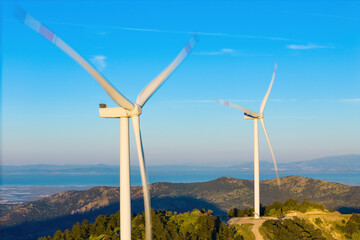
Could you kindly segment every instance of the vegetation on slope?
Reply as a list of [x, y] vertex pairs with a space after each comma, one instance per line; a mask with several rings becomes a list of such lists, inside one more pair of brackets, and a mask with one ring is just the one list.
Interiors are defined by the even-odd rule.
[[310, 202], [305, 199], [301, 203], [295, 199], [288, 199], [283, 203], [276, 201], [269, 205], [263, 208], [265, 217], [266, 216], [278, 217], [278, 220], [267, 220], [262, 226], [262, 233], [269, 239], [279, 240], [284, 239], [325, 239], [329, 240], [354, 239], [360, 239], [360, 215], [354, 213], [351, 217], [348, 215], [343, 215], [337, 212], [327, 211], [323, 205]]
[[[262, 217], [270, 219], [263, 224], [259, 231], [265, 236], [265, 239], [272, 239], [276, 240], [283, 239], [318, 239], [337, 240], [360, 239], [360, 214], [347, 215], [349, 214], [344, 215], [337, 212], [326, 210], [323, 205], [310, 202], [305, 199], [301, 202], [295, 199], [287, 199], [284, 203], [276, 201], [269, 205], [261, 208]], [[244, 217], [253, 216], [253, 209], [230, 209], [229, 213], [229, 217]]]
[[[166, 240], [170, 239], [174, 240], [187, 239], [210, 240], [241, 240], [245, 238], [241, 234], [242, 229], [232, 226], [227, 226], [225, 223], [221, 222], [219, 217], [213, 215], [211, 210], [205, 212], [205, 210], [200, 211], [196, 209], [190, 212], [179, 214], [163, 210], [152, 211], [152, 217], [153, 239], [159, 239]], [[71, 240], [88, 239], [92, 240], [109, 239], [119, 239], [120, 225], [119, 213], [110, 216], [100, 215], [92, 225], [88, 221], [84, 220], [82, 224], [78, 223], [73, 226], [71, 230], [66, 230], [62, 233], [59, 229], [53, 236], [41, 237], [38, 240], [58, 240], [62, 239]], [[144, 214], [138, 214], [132, 218], [132, 239], [144, 239], [145, 237]]]
[[253, 225], [254, 224], [246, 223], [248, 224], [234, 225], [232, 226], [235, 227], [237, 231], [237, 232], [241, 234], [245, 240], [255, 240], [255, 236], [251, 229], [252, 229]]
[[228, 217], [247, 217], [254, 216], [254, 208], [249, 208], [241, 209], [233, 208], [231, 209], [230, 209], [228, 213]]
[[[216, 215], [226, 215], [229, 209], [234, 208], [240, 209], [251, 208], [253, 204], [253, 181], [236, 179], [228, 177], [223, 177], [212, 181], [195, 183], [155, 183], [149, 185], [152, 198], [152, 207], [155, 209], [166, 209], [172, 211], [183, 212], [190, 211], [195, 208], [201, 208], [212, 209]], [[75, 214], [86, 214], [96, 209], [101, 209], [113, 205], [118, 207], [119, 195], [119, 189], [115, 187], [96, 187], [85, 191], [68, 191], [45, 198], [37, 201], [15, 205], [10, 209], [4, 208], [0, 213], [0, 224], [5, 227], [12, 226], [33, 221], [42, 221]], [[289, 198], [299, 199], [301, 200], [305, 198], [312, 202], [325, 205], [328, 208], [333, 207], [334, 209], [343, 208], [352, 208], [358, 211], [360, 210], [360, 187], [353, 187], [340, 184], [302, 177], [290, 176], [281, 178], [282, 186], [281, 191], [277, 186], [276, 179], [271, 180], [261, 181], [260, 187], [261, 193], [261, 200], [263, 204], [267, 205], [277, 200], [284, 201]], [[142, 187], [132, 187], [132, 211], [138, 213], [143, 211], [142, 191]]]
[[[331, 240], [337, 240], [360, 239], [360, 214], [347, 215], [343, 215], [337, 212], [328, 212], [323, 205], [310, 202], [305, 199], [301, 202], [295, 199], [288, 199], [284, 203], [277, 201], [268, 206], [262, 207], [262, 211], [266, 217], [275, 216], [278, 220], [270, 219], [264, 222], [260, 230], [265, 239], [272, 240], [304, 239]], [[162, 210], [152, 210], [152, 217], [153, 239], [167, 239], [182, 240], [186, 239], [205, 240], [224, 240], [255, 239], [254, 235], [251, 231], [253, 224], [227, 225], [210, 211], [194, 209], [193, 211], [184, 213], [179, 213]], [[119, 213], [110, 216], [104, 215], [97, 216], [95, 223], [89, 223], [86, 219], [81, 223], [77, 223], [69, 230], [63, 232], [58, 229], [53, 236], [41, 237], [38, 240], [58, 240], [62, 239], [69, 240], [88, 239], [92, 240], [119, 239], [120, 235], [120, 220]], [[140, 214], [132, 216], [132, 239], [145, 239], [145, 229], [144, 214]], [[252, 209], [231, 209], [228, 213], [235, 215], [239, 214], [248, 216], [254, 213]]]
[[[300, 215], [291, 219], [279, 220], [268, 220], [264, 222], [260, 229], [265, 239], [275, 240], [302, 239], [316, 239], [337, 240], [360, 239], [360, 214], [354, 214], [350, 216], [345, 215], [341, 215], [338, 213], [314, 214], [314, 211], [312, 214]], [[348, 218], [348, 221], [344, 220]]]
[[[275, 201], [271, 204], [267, 206], [260, 205], [260, 212], [261, 216], [266, 216], [283, 217], [287, 213], [294, 211], [298, 211], [304, 213], [311, 210], [316, 209], [323, 211], [325, 210], [325, 206], [320, 204], [310, 202], [305, 199], [301, 202], [296, 199], [290, 198], [283, 203], [279, 201]], [[254, 208], [247, 208], [243, 209], [231, 208], [228, 213], [228, 217], [249, 217], [254, 216]]]
[[[115, 187], [95, 187], [85, 191], [69, 191], [47, 197], [37, 201], [15, 205], [10, 208], [0, 208], [0, 231], [1, 239], [8, 240], [26, 240], [54, 233], [58, 229], [64, 231], [77, 222], [86, 219], [92, 223], [99, 214], [112, 214], [119, 210], [119, 189]], [[213, 209], [215, 216], [226, 216], [229, 209], [234, 208], [241, 209], [253, 207], [253, 181], [236, 179], [228, 177], [223, 177], [212, 181], [193, 183], [156, 183], [149, 185], [152, 197], [151, 201], [153, 209], [164, 209], [181, 213], [189, 211], [195, 208]], [[261, 181], [260, 187], [261, 193], [261, 202], [266, 205], [270, 204], [275, 201], [284, 201], [291, 197], [302, 201], [305, 198], [318, 204], [323, 204], [328, 208], [340, 209], [343, 214], [345, 209], [348, 213], [360, 212], [360, 187], [353, 187], [335, 183], [301, 177], [290, 176], [281, 178], [282, 186], [280, 190], [277, 185], [276, 179], [272, 180]], [[132, 213], [138, 213], [143, 211], [142, 187], [132, 187]], [[250, 214], [245, 211], [244, 216]]]
[[[157, 201], [162, 198], [167, 197], [171, 198], [176, 201], [181, 197], [185, 196], [189, 199], [200, 199], [207, 203], [211, 204], [219, 209], [208, 206], [200, 206], [213, 209], [216, 214], [220, 215], [232, 208], [236, 208], [241, 209], [253, 207], [253, 181], [236, 179], [228, 177], [223, 177], [212, 181], [197, 183], [156, 183], [151, 185], [151, 195], [153, 198], [154, 208], [157, 208]], [[275, 201], [285, 201], [290, 198], [301, 200], [305, 198], [312, 202], [325, 205], [328, 208], [338, 209], [344, 207], [359, 211], [360, 209], [360, 202], [356, 199], [360, 199], [360, 187], [353, 187], [331, 182], [296, 176], [290, 176], [281, 178], [281, 189], [278, 188], [276, 179], [261, 181], [260, 185], [261, 201], [265, 206]], [[136, 198], [141, 198], [142, 193], [140, 188], [135, 188], [132, 196]], [[175, 211], [179, 211], [170, 205], [167, 209]]]
[[325, 210], [325, 209], [324, 205], [319, 204], [311, 202], [310, 202], [305, 199], [300, 204], [300, 201], [296, 199], [290, 198], [283, 203], [279, 201], [276, 201], [272, 203], [272, 204], [265, 207], [264, 216], [275, 216], [277, 217], [285, 214], [290, 212], [291, 211], [298, 211], [304, 213], [311, 210], [316, 209], [323, 211]]
[[360, 214], [353, 214], [345, 225], [344, 227], [338, 226], [338, 227], [341, 231], [345, 233], [345, 237], [349, 239], [360, 239]]
[[261, 233], [265, 233], [265, 238], [273, 240], [286, 240], [290, 239], [295, 240], [307, 239], [326, 240], [326, 239], [322, 234], [321, 230], [317, 229], [311, 224], [308, 223], [303, 219], [295, 217], [292, 219], [286, 219], [282, 221], [278, 220], [268, 220], [264, 222], [261, 228], [266, 229]]
[[112, 187], [95, 187], [88, 190], [82, 191], [67, 191], [44, 198], [43, 199], [31, 202], [19, 204], [14, 206], [12, 211], [1, 213], [0, 221], [0, 225], [5, 226], [10, 226], [32, 221], [42, 221], [64, 216], [84, 213], [98, 209], [103, 208], [119, 201], [119, 189]]

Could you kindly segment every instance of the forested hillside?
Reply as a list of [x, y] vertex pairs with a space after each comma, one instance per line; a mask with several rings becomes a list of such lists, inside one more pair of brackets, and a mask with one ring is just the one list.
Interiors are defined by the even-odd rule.
[[[240, 240], [244, 239], [240, 232], [236, 227], [227, 225], [223, 222], [221, 222], [219, 217], [213, 215], [211, 210], [208, 211], [196, 209], [190, 212], [179, 214], [163, 210], [152, 211], [153, 239], [173, 240], [188, 239]], [[92, 225], [86, 220], [73, 226], [71, 230], [65, 230], [64, 232], [58, 231], [52, 236], [42, 237], [38, 240], [58, 240], [63, 239], [70, 240], [87, 239], [94, 240], [107, 239], [111, 240], [114, 239], [118, 240], [120, 235], [120, 222], [119, 213], [109, 216], [100, 215]], [[139, 214], [132, 218], [132, 239], [144, 239], [145, 235], [144, 222], [144, 214]]]
[[[1, 207], [0, 224], [2, 228], [0, 234], [7, 236], [11, 239], [31, 239], [38, 234], [50, 234], [59, 229], [65, 230], [78, 221], [86, 219], [93, 221], [100, 214], [112, 214], [119, 211], [119, 187], [95, 187], [84, 191], [68, 191], [47, 197], [40, 200], [11, 206], [11, 208]], [[228, 177], [223, 177], [212, 181], [192, 183], [155, 183], [149, 185], [152, 199], [152, 208], [157, 209], [164, 209], [180, 213], [191, 211], [196, 208], [201, 209], [211, 209], [216, 216], [226, 216], [229, 209], [234, 208], [243, 209], [253, 207], [253, 181], [236, 179]], [[284, 201], [290, 198], [297, 199], [301, 201], [305, 198], [312, 202], [325, 205], [326, 208], [350, 213], [360, 211], [360, 187], [355, 187], [303, 177], [290, 176], [281, 178], [281, 190], [276, 183], [276, 179], [261, 181], [260, 188], [260, 200], [263, 205], [268, 205], [275, 201]], [[142, 187], [132, 187], [132, 213], [139, 213], [143, 211]], [[18, 235], [23, 232], [28, 238]]]
[[[283, 203], [277, 201], [269, 205], [262, 208], [265, 220], [256, 220], [256, 222], [262, 221], [261, 232], [265, 239], [276, 240], [283, 240], [288, 239], [297, 240], [306, 239], [329, 240], [337, 240], [358, 239], [360, 236], [360, 214], [344, 215], [326, 210], [323, 205], [309, 202], [306, 200], [300, 202], [294, 199], [289, 199]], [[152, 210], [152, 217], [153, 239], [196, 240], [237, 240], [246, 239], [251, 240], [255, 237], [251, 230], [252, 224], [241, 224], [241, 218], [231, 218], [227, 224], [218, 217], [213, 215], [213, 211], [204, 209], [200, 210], [194, 208], [193, 212], [179, 213], [162, 210]], [[57, 230], [53, 236], [40, 237], [39, 240], [69, 240], [88, 239], [92, 240], [119, 239], [120, 233], [120, 217], [119, 212], [110, 216], [102, 215], [98, 216], [93, 224], [86, 220], [81, 223], [77, 223], [70, 229], [63, 231]], [[145, 239], [144, 214], [139, 214], [132, 217], [132, 239], [136, 240]], [[248, 216], [253, 217], [253, 209], [238, 209], [234, 212], [249, 212]], [[255, 222], [252, 218], [246, 218], [252, 220]]]

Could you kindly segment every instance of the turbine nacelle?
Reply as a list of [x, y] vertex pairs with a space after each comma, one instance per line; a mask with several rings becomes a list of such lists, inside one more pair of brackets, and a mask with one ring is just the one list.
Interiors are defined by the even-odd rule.
[[128, 110], [124, 108], [120, 107], [114, 107], [108, 108], [107, 109], [106, 104], [100, 104], [99, 107], [99, 113], [101, 118], [124, 118], [122, 117], [130, 118], [136, 116], [140, 116], [142, 112], [142, 108], [137, 104], [134, 104], [134, 108], [132, 110]]
[[244, 119], [249, 120], [259, 119], [263, 119], [263, 117], [264, 117], [262, 113], [259, 113], [258, 116], [254, 116], [245, 112], [244, 115]]

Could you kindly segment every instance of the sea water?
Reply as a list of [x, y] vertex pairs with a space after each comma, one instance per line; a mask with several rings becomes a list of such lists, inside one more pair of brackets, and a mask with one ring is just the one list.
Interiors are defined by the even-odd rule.
[[[56, 186], [119, 186], [119, 174], [111, 173], [113, 174], [106, 173], [108, 174], [6, 174], [1, 176], [1, 186], [35, 186], [39, 185]], [[213, 172], [192, 171], [188, 172], [148, 172], [149, 183], [160, 182], [185, 183], [210, 181], [224, 176], [242, 179], [253, 180], [253, 173], [240, 172]], [[334, 182], [355, 186], [356, 185], [360, 186], [360, 173], [301, 173], [297, 174], [291, 173], [280, 174], [280, 177], [294, 175]], [[141, 178], [140, 173], [132, 170], [131, 177], [131, 186], [137, 186], [141, 185]], [[272, 179], [276, 177], [274, 173], [260, 173], [260, 179], [263, 180]]]

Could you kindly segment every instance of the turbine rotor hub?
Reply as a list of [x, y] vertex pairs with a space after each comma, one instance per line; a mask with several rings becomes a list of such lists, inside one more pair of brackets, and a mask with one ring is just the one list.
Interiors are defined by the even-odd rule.
[[142, 111], [141, 105], [140, 107], [138, 104], [134, 104], [134, 108], [131, 110], [127, 110], [127, 115], [130, 117], [134, 116], [138, 116], [141, 115]]

